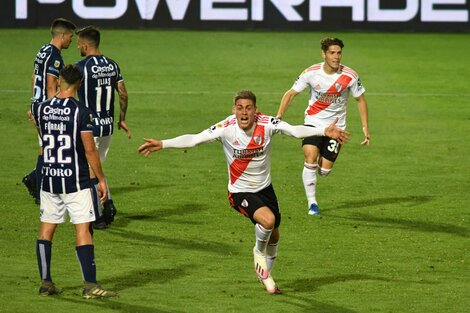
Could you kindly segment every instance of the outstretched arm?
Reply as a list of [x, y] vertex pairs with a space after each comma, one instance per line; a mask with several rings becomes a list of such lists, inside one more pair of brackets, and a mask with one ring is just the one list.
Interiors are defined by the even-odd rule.
[[338, 128], [336, 126], [338, 119], [334, 119], [336, 120], [326, 128], [318, 128], [300, 125], [291, 125], [285, 122], [281, 121], [278, 126], [278, 128], [283, 134], [298, 138], [303, 138], [313, 136], [327, 136], [336, 140], [341, 143], [349, 142], [349, 132]]
[[198, 134], [188, 134], [165, 140], [158, 140], [150, 138], [144, 138], [145, 143], [141, 145], [138, 149], [139, 153], [144, 154], [142, 155], [147, 156], [153, 152], [158, 151], [165, 148], [191, 148], [199, 144], [204, 143], [210, 142], [214, 140], [218, 137], [214, 132], [210, 132], [206, 130]]

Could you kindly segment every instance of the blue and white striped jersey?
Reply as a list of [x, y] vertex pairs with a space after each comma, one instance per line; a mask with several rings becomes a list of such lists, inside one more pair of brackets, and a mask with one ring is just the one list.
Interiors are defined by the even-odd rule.
[[40, 48], [36, 56], [34, 63], [34, 80], [33, 84], [34, 88], [33, 92], [32, 103], [37, 102], [41, 102], [47, 100], [47, 75], [51, 75], [57, 78], [59, 77], [60, 70], [63, 68], [64, 64], [61, 54], [60, 50], [51, 44], [46, 44]]
[[63, 193], [71, 193], [91, 187], [89, 171], [89, 168], [81, 136], [81, 132], [93, 132], [92, 117], [90, 110], [73, 98], [58, 98], [54, 97], [44, 102], [33, 104], [33, 114], [38, 127], [43, 149], [44, 163], [42, 170], [43, 177], [41, 183], [41, 190], [56, 194]]
[[94, 136], [99, 137], [112, 135], [113, 131], [114, 113], [114, 92], [117, 87], [117, 83], [123, 80], [119, 67], [116, 62], [102, 55], [98, 55], [87, 57], [77, 63], [82, 74], [82, 80], [78, 94], [80, 101], [86, 105], [94, 114]]

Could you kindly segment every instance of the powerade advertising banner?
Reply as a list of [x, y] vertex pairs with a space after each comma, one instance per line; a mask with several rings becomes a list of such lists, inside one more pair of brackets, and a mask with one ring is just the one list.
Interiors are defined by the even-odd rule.
[[48, 27], [53, 19], [57, 17], [67, 18], [79, 25], [94, 24], [101, 27], [118, 28], [224, 29], [295, 30], [328, 31], [338, 30], [405, 31], [434, 32], [470, 32], [469, 18], [470, 0], [2, 0], [0, 6], [0, 27], [7, 28], [36, 27]]

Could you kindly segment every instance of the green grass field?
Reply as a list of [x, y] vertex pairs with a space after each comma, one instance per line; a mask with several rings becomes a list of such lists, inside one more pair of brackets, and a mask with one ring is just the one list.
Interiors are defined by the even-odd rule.
[[[470, 102], [466, 52], [470, 50], [469, 34], [438, 34], [246, 32], [134, 31], [103, 30], [101, 51], [120, 64], [130, 96], [128, 119], [134, 137], [129, 141], [122, 132], [115, 133], [110, 154], [104, 167], [118, 211], [117, 219], [110, 229], [96, 232], [95, 239], [98, 279], [105, 287], [119, 291], [120, 297], [107, 300], [85, 300], [81, 298], [81, 276], [75, 255], [73, 226], [68, 223], [59, 227], [53, 243], [52, 275], [57, 285], [65, 289], [62, 296], [42, 298], [38, 296], [39, 278], [35, 253], [35, 240], [39, 225], [38, 210], [20, 180], [36, 164], [37, 140], [33, 128], [27, 119], [33, 59], [38, 48], [50, 39], [48, 30], [36, 30], [1, 30], [0, 125], [1, 136], [0, 189], [0, 312], [120, 312], [124, 313], [177, 312], [424, 312], [470, 312], [470, 142]], [[309, 65], [320, 61], [319, 40], [326, 35], [341, 37], [345, 42], [343, 63], [357, 70], [367, 90], [372, 140], [371, 147], [361, 147], [362, 134], [355, 100], [350, 101], [348, 125], [352, 139], [343, 149], [332, 174], [327, 178], [319, 178], [317, 195], [323, 213], [319, 219], [308, 216], [301, 178], [303, 159], [299, 140], [282, 136], [275, 137], [272, 166], [273, 180], [283, 214], [279, 254], [273, 275], [285, 294], [270, 297], [257, 282], [252, 266], [253, 227], [249, 221], [231, 209], [226, 198], [227, 172], [221, 147], [214, 143], [187, 150], [168, 150], [143, 158], [136, 152], [144, 137], [166, 138], [185, 133], [196, 133], [230, 114], [232, 95], [239, 89], [251, 89], [257, 94], [260, 110], [267, 114], [276, 114], [280, 98], [301, 71]], [[297, 97], [284, 119], [293, 124], [302, 124], [307, 92]], [[66, 64], [80, 59], [75, 42], [63, 54]]]

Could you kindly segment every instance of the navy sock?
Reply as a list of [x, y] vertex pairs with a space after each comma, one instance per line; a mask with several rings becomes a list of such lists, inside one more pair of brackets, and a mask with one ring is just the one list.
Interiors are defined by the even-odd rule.
[[89, 245], [76, 246], [76, 254], [79, 261], [83, 278], [84, 281], [92, 283], [96, 283], [96, 270], [94, 252], [94, 245], [91, 244]]
[[47, 240], [37, 240], [36, 245], [36, 251], [37, 259], [41, 280], [45, 280], [52, 281], [50, 270], [51, 261], [52, 247], [52, 242]]

